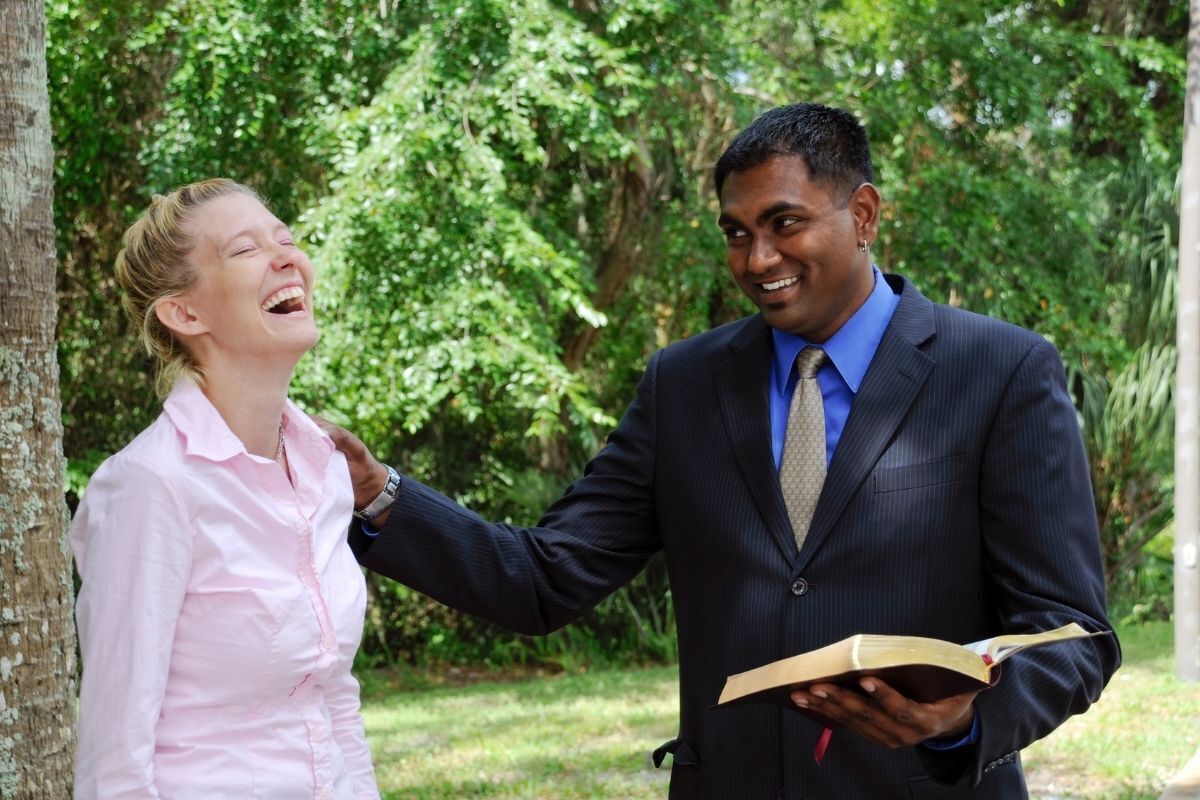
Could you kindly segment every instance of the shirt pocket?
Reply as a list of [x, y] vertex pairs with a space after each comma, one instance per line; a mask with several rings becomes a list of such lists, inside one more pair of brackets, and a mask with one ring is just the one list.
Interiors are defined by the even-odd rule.
[[945, 484], [961, 480], [965, 477], [969, 463], [968, 454], [958, 454], [915, 464], [877, 469], [874, 474], [874, 493], [885, 493]]

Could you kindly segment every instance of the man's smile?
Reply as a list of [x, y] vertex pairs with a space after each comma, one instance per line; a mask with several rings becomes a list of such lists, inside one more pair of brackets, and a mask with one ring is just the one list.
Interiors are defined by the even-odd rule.
[[785, 288], [799, 282], [798, 276], [791, 276], [770, 282], [764, 282], [759, 284], [760, 288], [766, 292], [770, 292]]

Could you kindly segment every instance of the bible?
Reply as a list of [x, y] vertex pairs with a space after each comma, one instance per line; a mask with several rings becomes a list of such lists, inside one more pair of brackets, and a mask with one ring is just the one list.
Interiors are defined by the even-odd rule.
[[800, 711], [790, 700], [790, 692], [817, 683], [829, 683], [861, 691], [858, 680], [871, 676], [878, 677], [906, 697], [919, 702], [931, 702], [967, 691], [987, 688], [999, 681], [1001, 663], [1014, 654], [1033, 647], [1110, 633], [1106, 631], [1088, 632], [1075, 622], [1055, 629], [1036, 633], [1003, 635], [964, 645], [931, 638], [897, 635], [858, 634], [822, 648], [779, 660], [748, 671], [728, 676], [717, 706], [746, 702], [771, 702]]

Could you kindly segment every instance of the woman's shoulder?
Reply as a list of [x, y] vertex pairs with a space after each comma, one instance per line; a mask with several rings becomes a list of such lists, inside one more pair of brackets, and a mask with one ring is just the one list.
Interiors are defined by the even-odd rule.
[[167, 480], [177, 475], [179, 467], [182, 463], [184, 450], [177, 430], [166, 414], [161, 414], [152, 424], [142, 431], [126, 446], [103, 461], [89, 482], [112, 480], [126, 480], [132, 475], [151, 477]]

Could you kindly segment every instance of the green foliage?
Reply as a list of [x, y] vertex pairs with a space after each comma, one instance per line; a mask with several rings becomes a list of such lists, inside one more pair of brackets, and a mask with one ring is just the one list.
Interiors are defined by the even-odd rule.
[[[120, 448], [155, 415], [145, 361], [117, 305], [111, 267], [122, 232], [152, 194], [205, 175], [222, 174], [254, 184], [298, 230], [317, 267], [322, 341], [298, 371], [293, 395], [306, 406], [352, 428], [381, 456], [492, 518], [530, 524], [591, 457], [624, 408], [652, 350], [749, 312], [724, 268], [710, 171], [730, 136], [766, 106], [811, 99], [851, 108], [869, 125], [885, 207], [876, 262], [913, 278], [932, 297], [1038, 329], [1063, 351], [1087, 438], [1111, 584], [1142, 609], [1153, 608], [1164, 563], [1140, 554], [1169, 517], [1174, 225], [1170, 194], [1179, 142], [1186, 7], [1156, 3], [956, 4], [931, 0], [754, 3], [747, 0], [406, 0], [381, 3], [130, 0], [83, 5], [56, 0], [48, 5], [50, 79], [57, 159], [60, 336], [69, 490], [76, 493], [101, 457]], [[375, 581], [364, 658], [378, 661], [601, 662], [614, 652], [632, 659], [672, 658], [671, 608], [665, 570], [658, 563], [568, 631], [536, 641], [501, 633], [400, 587]]]
[[1097, 369], [1076, 372], [1076, 384], [1081, 387], [1081, 416], [1091, 461], [1108, 578], [1124, 608], [1139, 616], [1167, 616], [1171, 598], [1169, 545], [1164, 553], [1148, 547], [1173, 519], [1175, 322], [1179, 215], [1172, 162], [1155, 163], [1153, 152], [1133, 162], [1113, 181], [1109, 192], [1114, 224], [1107, 237], [1110, 249], [1104, 264], [1108, 285], [1115, 288], [1109, 316], [1109, 330], [1118, 337], [1121, 347]]
[[211, 174], [233, 177], [257, 187], [285, 218], [294, 218], [318, 187], [326, 165], [310, 150], [319, 119], [369, 97], [386, 74], [393, 35], [375, 13], [354, 13], [342, 2], [228, 3], [121, 0], [103, 4], [49, 2], [47, 55], [56, 156], [55, 197], [60, 267], [59, 362], [62, 372], [65, 451], [74, 462], [89, 451], [113, 453], [153, 419], [158, 410], [147, 375], [151, 368], [119, 306], [112, 269], [122, 232], [145, 206], [151, 195]]

